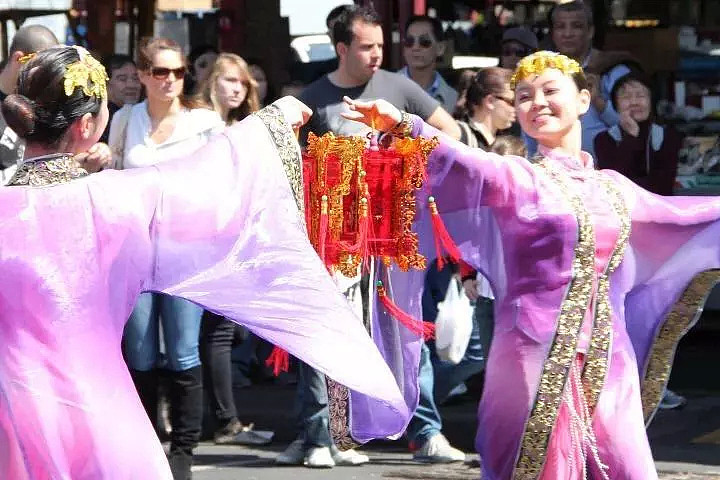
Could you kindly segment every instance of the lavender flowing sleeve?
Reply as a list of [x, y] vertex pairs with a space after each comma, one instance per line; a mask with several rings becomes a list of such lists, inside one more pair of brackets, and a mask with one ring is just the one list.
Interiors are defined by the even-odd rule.
[[535, 180], [527, 167], [528, 162], [520, 157], [502, 156], [476, 148], [471, 148], [437, 130], [413, 115], [411, 137], [438, 138], [439, 144], [430, 156], [428, 166], [428, 182], [418, 202], [419, 208], [416, 225], [422, 253], [431, 258], [435, 257], [434, 237], [429, 213], [426, 207], [427, 196], [434, 196], [443, 221], [453, 240], [461, 250], [464, 261], [479, 271], [488, 279], [497, 298], [501, 298], [506, 290], [506, 277], [508, 265], [504, 264], [503, 244], [498, 223], [507, 214], [515, 215], [515, 206], [520, 204], [527, 195], [535, 195]]
[[149, 239], [155, 252], [153, 272], [143, 288], [185, 298], [247, 327], [258, 335], [279, 346], [335, 380], [384, 404], [400, 418], [407, 419], [409, 414], [392, 374], [375, 346], [335, 285], [308, 240], [297, 195], [293, 192], [299, 173], [299, 149], [291, 129], [276, 108], [272, 123], [263, 119], [272, 109], [250, 117], [217, 136], [206, 146], [184, 159], [160, 165], [157, 169], [160, 186], [159, 199], [149, 233]]
[[641, 382], [643, 406], [646, 422], [650, 422], [662, 397], [670, 372], [677, 345], [682, 337], [697, 321], [710, 291], [720, 278], [720, 197], [666, 197], [653, 194], [637, 186], [619, 173], [608, 171], [622, 187], [629, 204], [632, 222], [629, 248], [619, 273], [618, 287], [628, 291], [624, 302], [626, 327], [637, 359]]

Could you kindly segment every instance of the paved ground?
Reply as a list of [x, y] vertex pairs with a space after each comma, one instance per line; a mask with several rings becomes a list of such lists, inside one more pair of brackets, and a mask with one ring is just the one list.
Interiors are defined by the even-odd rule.
[[[237, 391], [237, 402], [242, 422], [255, 421], [256, 428], [275, 430], [276, 439], [269, 447], [253, 448], [238, 446], [216, 446], [210, 443], [201, 444], [197, 452], [197, 463], [194, 469], [194, 480], [217, 480], [244, 479], [248, 480], [399, 479], [433, 479], [456, 480], [478, 479], [479, 468], [471, 463], [478, 457], [468, 454], [469, 464], [446, 466], [419, 465], [413, 462], [404, 442], [373, 442], [362, 449], [371, 457], [371, 464], [360, 467], [339, 467], [329, 470], [312, 470], [300, 467], [274, 467], [272, 458], [293, 439], [292, 399], [294, 390], [292, 386], [261, 385]], [[663, 480], [720, 480], [720, 336], [720, 314], [704, 316], [700, 326], [681, 343], [670, 386], [689, 397], [689, 404], [681, 410], [659, 412], [648, 431], [657, 465]], [[473, 452], [473, 437], [476, 426], [475, 415], [476, 405], [471, 399], [462, 403], [441, 408], [445, 433], [454, 445], [468, 452]]]

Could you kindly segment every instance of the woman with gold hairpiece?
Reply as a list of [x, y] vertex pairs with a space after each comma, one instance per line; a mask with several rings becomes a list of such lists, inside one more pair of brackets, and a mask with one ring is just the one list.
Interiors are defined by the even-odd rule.
[[[649, 193], [613, 170], [595, 171], [592, 157], [581, 149], [580, 116], [588, 110], [591, 101], [586, 78], [577, 62], [557, 53], [539, 52], [522, 59], [513, 76], [517, 116], [524, 131], [540, 143], [539, 155], [531, 161], [519, 157], [499, 155], [469, 148], [445, 136], [416, 117], [402, 113], [384, 101], [360, 102], [346, 99], [350, 111], [343, 115], [397, 135], [440, 137], [440, 144], [429, 159], [429, 182], [446, 225], [468, 262], [490, 280], [495, 296], [496, 325], [488, 362], [476, 444], [480, 454], [484, 479], [598, 479], [649, 480], [658, 478], [645, 430], [664, 392], [677, 342], [698, 318], [705, 297], [720, 275], [720, 200], [714, 198], [664, 197]], [[427, 221], [426, 215], [417, 224], [422, 239]], [[704, 252], [693, 256], [694, 248]]]
[[[171, 480], [172, 473], [162, 447], [145, 412], [123, 360], [120, 344], [124, 325], [141, 292], [159, 292], [183, 298], [243, 325], [352, 389], [377, 399], [407, 422], [410, 414], [391, 371], [338, 290], [309, 242], [300, 210], [303, 195], [296, 177], [301, 160], [293, 129], [302, 126], [311, 112], [294, 98], [283, 98], [223, 131], [205, 146], [183, 158], [148, 167], [122, 171], [111, 170], [89, 175], [72, 158], [95, 142], [105, 129], [108, 115], [105, 69], [83, 49], [57, 46], [37, 54], [21, 71], [17, 93], [4, 99], [1, 110], [9, 125], [27, 141], [27, 155], [8, 187], [0, 189], [0, 476], [9, 480], [67, 479], [78, 480]], [[381, 437], [378, 427], [369, 426], [366, 431]]]

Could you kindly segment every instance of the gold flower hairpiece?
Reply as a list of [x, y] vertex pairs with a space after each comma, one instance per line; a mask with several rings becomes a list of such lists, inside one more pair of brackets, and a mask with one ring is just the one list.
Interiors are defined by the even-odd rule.
[[511, 79], [511, 88], [514, 89], [519, 82], [531, 75], [539, 75], [547, 69], [552, 68], [559, 70], [565, 75], [570, 76], [576, 73], [583, 73], [582, 67], [577, 61], [559, 53], [547, 51], [539, 51], [523, 58], [519, 62]]
[[71, 96], [76, 88], [80, 87], [86, 96], [93, 96], [99, 99], [103, 99], [107, 97], [107, 81], [109, 80], [104, 66], [93, 57], [84, 48], [76, 47], [80, 56], [80, 60], [69, 65], [66, 69], [64, 77], [64, 88], [66, 96]]
[[18, 62], [22, 65], [26, 64], [36, 56], [36, 52], [34, 52], [24, 55], [18, 59]]

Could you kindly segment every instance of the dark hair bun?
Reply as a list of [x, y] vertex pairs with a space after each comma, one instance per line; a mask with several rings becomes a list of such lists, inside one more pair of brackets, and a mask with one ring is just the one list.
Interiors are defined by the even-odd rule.
[[10, 94], [2, 103], [2, 114], [7, 125], [21, 138], [26, 138], [33, 133], [35, 129], [36, 119], [34, 104], [30, 99], [23, 95], [15, 94]]

